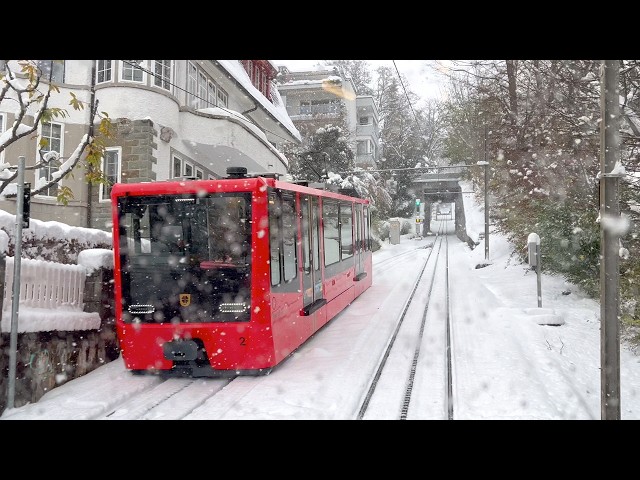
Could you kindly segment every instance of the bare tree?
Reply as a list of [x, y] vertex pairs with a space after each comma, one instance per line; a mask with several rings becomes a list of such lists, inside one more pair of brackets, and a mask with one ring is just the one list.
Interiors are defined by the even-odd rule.
[[[66, 109], [49, 106], [52, 96], [60, 93], [58, 86], [52, 81], [54, 60], [49, 61], [48, 75], [44, 73], [36, 62], [30, 60], [12, 61], [3, 59], [0, 63], [0, 105], [13, 103], [17, 108], [12, 109], [15, 113], [15, 121], [0, 136], [0, 153], [21, 140], [30, 141], [33, 133], [37, 131], [40, 125], [57, 118], [65, 118], [69, 115]], [[39, 179], [30, 193], [34, 195], [42, 192], [58, 183], [80, 165], [86, 168], [86, 179], [93, 184], [107, 183], [100, 166], [105, 149], [105, 140], [114, 136], [114, 128], [107, 113], [98, 111], [98, 102], [95, 98], [93, 83], [91, 89], [91, 99], [88, 105], [88, 112], [87, 129], [79, 144], [68, 158], [59, 157], [58, 153], [50, 150], [45, 139], [41, 140], [37, 148], [38, 158], [34, 165], [25, 166], [25, 170], [36, 170], [46, 166], [53, 162], [60, 162], [59, 169], [52, 175], [50, 180]], [[11, 187], [18, 174], [17, 165], [4, 164], [0, 166], [0, 195], [9, 198], [17, 196]], [[59, 186], [57, 200], [66, 205], [73, 196], [73, 192], [66, 186]], [[69, 104], [75, 110], [84, 110], [87, 106], [71, 91]]]
[[341, 76], [351, 78], [353, 82], [358, 95], [372, 95], [373, 91], [370, 85], [372, 81], [371, 73], [369, 69], [369, 65], [366, 61], [360, 60], [329, 60], [326, 65], [336, 67], [341, 75]]

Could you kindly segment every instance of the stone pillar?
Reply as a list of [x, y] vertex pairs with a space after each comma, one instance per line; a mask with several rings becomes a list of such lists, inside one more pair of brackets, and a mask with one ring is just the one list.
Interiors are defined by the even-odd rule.
[[119, 357], [119, 349], [115, 329], [115, 309], [113, 275], [113, 270], [101, 268], [88, 275], [85, 281], [84, 300], [84, 311], [91, 312], [98, 312], [101, 319], [101, 326], [99, 330], [99, 335], [105, 346], [105, 354], [107, 363]]
[[[158, 147], [156, 142], [158, 133], [152, 120], [148, 119], [136, 120], [131, 120], [127, 118], [119, 118], [113, 121], [117, 129], [116, 137], [110, 140], [106, 147], [121, 146], [121, 183], [150, 182], [156, 181], [156, 174], [153, 169], [157, 163], [156, 155]], [[111, 219], [111, 204], [107, 202], [98, 202], [98, 188], [97, 186], [92, 189], [91, 206], [91, 223], [90, 227], [105, 230]]]

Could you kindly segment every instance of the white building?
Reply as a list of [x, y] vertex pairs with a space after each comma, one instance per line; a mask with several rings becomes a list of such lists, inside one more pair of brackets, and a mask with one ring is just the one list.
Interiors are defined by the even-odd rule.
[[304, 138], [314, 133], [317, 128], [330, 124], [337, 125], [345, 124], [347, 135], [353, 148], [356, 166], [364, 168], [376, 168], [377, 162], [381, 158], [378, 110], [372, 96], [358, 95], [352, 79], [340, 77], [334, 69], [291, 72], [285, 66], [279, 66], [280, 74], [278, 78], [278, 89], [285, 104], [287, 113]]
[[[286, 174], [289, 160], [279, 151], [285, 143], [301, 143], [301, 136], [289, 117], [278, 91], [272, 84], [278, 69], [267, 60], [68, 60], [64, 61], [36, 61], [44, 72], [53, 69], [53, 81], [61, 90], [51, 98], [50, 106], [64, 108], [69, 115], [39, 126], [37, 135], [21, 138], [0, 154], [0, 161], [16, 166], [19, 155], [26, 156], [25, 181], [35, 185], [40, 177], [50, 179], [65, 158], [69, 157], [86, 132], [89, 119], [88, 109], [76, 111], [69, 106], [70, 92], [88, 104], [91, 98], [93, 84], [99, 111], [106, 112], [117, 127], [117, 137], [109, 142], [101, 168], [111, 183], [118, 182], [160, 181], [183, 176], [210, 179], [224, 177], [227, 166], [244, 166], [251, 172], [271, 172]], [[31, 217], [43, 220], [56, 220], [70, 225], [108, 230], [110, 226], [110, 185], [91, 186], [86, 180], [83, 171], [67, 176], [56, 186], [31, 198]], [[57, 150], [62, 159], [44, 168], [32, 170], [37, 158], [37, 144], [43, 138], [47, 139], [47, 150]], [[15, 102], [3, 101], [0, 105], [0, 133], [10, 128], [15, 120]], [[73, 198], [66, 207], [56, 200], [58, 188], [69, 187], [73, 192]], [[15, 213], [15, 201], [2, 199], [0, 208]], [[9, 61], [13, 71], [21, 71], [15, 61]], [[33, 117], [21, 120], [33, 124]]]

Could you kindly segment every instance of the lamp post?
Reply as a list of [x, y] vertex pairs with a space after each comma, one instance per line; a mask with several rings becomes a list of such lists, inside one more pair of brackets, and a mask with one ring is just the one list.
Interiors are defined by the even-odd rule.
[[[485, 160], [483, 161], [478, 161], [475, 165], [484, 166], [484, 219], [485, 221], [484, 228], [485, 261], [489, 261], [489, 202], [488, 198], [489, 178], [489, 162]], [[486, 157], [486, 151], [485, 153], [485, 159]]]

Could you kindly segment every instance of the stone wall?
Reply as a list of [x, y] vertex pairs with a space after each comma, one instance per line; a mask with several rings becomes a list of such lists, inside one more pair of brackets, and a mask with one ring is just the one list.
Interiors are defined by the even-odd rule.
[[[107, 146], [118, 146], [122, 148], [121, 171], [121, 179], [122, 183], [148, 182], [156, 180], [156, 174], [154, 170], [157, 160], [155, 155], [158, 148], [156, 141], [158, 134], [151, 119], [138, 120], [130, 120], [126, 118], [120, 118], [113, 121], [117, 130], [116, 137], [108, 142]], [[99, 202], [98, 186], [94, 186], [91, 190], [91, 227], [108, 231], [111, 223], [111, 202]]]
[[[46, 393], [56, 387], [81, 376], [119, 357], [119, 347], [116, 339], [113, 294], [113, 270], [99, 269], [87, 277], [84, 290], [85, 311], [99, 312], [101, 319], [101, 326], [98, 330], [82, 331], [54, 331], [19, 333], [17, 340], [17, 353], [14, 407], [36, 402]], [[0, 415], [7, 406], [9, 364], [10, 360], [10, 332], [0, 334], [0, 373]], [[4, 282], [4, 274], [0, 278]], [[4, 289], [0, 282], [0, 289]]]

